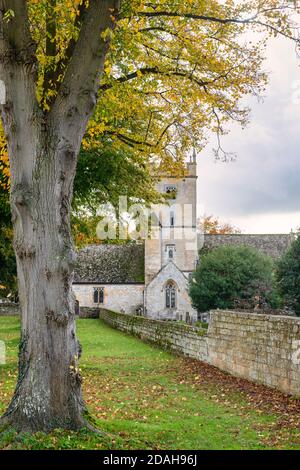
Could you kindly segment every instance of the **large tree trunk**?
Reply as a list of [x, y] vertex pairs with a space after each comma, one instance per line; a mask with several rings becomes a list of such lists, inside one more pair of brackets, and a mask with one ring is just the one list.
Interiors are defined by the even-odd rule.
[[20, 354], [19, 359], [19, 378], [13, 399], [4, 417], [11, 425], [23, 430], [50, 430], [57, 427], [76, 429], [83, 426], [83, 403], [81, 395], [81, 379], [78, 367], [80, 347], [76, 337], [74, 314], [74, 301], [72, 291], [72, 273], [74, 262], [74, 253], [71, 240], [69, 219], [73, 180], [76, 164], [75, 153], [69, 150], [59, 151], [59, 145], [49, 133], [45, 136], [30, 135], [30, 151], [35, 154], [25, 161], [33, 161], [32, 167], [26, 174], [12, 171], [14, 175], [11, 200], [15, 238], [14, 242], [17, 259], [20, 303], [22, 316]]
[[[2, 120], [7, 138], [11, 175], [11, 202], [14, 230], [14, 242], [17, 261], [21, 315], [21, 335], [18, 383], [11, 403], [2, 420], [20, 430], [37, 431], [48, 431], [55, 428], [78, 429], [85, 424], [83, 415], [84, 407], [81, 394], [81, 379], [78, 367], [80, 347], [76, 337], [74, 316], [75, 304], [72, 289], [72, 274], [75, 260], [70, 231], [70, 212], [77, 157], [87, 124], [95, 108], [103, 66], [109, 45], [109, 38], [102, 37], [104, 32], [115, 27], [115, 17], [119, 12], [120, 0], [90, 0], [84, 8], [78, 40], [71, 44], [66, 54], [67, 62], [63, 82], [58, 84], [58, 93], [48, 113], [36, 101], [36, 81], [37, 59], [35, 53], [35, 45], [30, 34], [26, 0], [0, 0], [0, 78], [4, 80], [6, 87], [6, 104], [1, 107]], [[9, 21], [5, 21], [5, 12], [12, 8], [14, 15]]]

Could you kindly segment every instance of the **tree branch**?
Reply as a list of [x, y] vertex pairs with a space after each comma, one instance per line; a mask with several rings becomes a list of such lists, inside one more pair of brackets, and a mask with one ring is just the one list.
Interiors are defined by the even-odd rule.
[[13, 130], [12, 123], [19, 128], [23, 128], [29, 119], [29, 113], [31, 118], [36, 109], [37, 103], [35, 91], [35, 85], [37, 69], [36, 46], [30, 34], [26, 0], [0, 0], [0, 79], [4, 82], [6, 90], [6, 104], [1, 107], [2, 114], [6, 135], [10, 135]]
[[170, 122], [163, 130], [155, 143], [151, 143], [146, 141], [147, 140], [138, 140], [134, 138], [128, 136], [116, 131], [109, 131], [108, 130], [107, 135], [112, 135], [118, 138], [118, 139], [126, 144], [132, 148], [136, 146], [141, 146], [141, 147], [145, 146], [149, 148], [155, 149], [160, 144], [168, 130], [177, 123], [177, 120], [173, 120], [175, 121]]
[[[37, 63], [35, 54], [36, 46], [30, 34], [26, 0], [0, 0], [0, 71], [2, 80], [9, 75], [9, 66], [23, 66], [36, 68]], [[9, 79], [5, 85], [9, 86]]]
[[55, 66], [54, 61], [57, 53], [56, 34], [56, 14], [55, 10], [56, 4], [56, 0], [50, 0], [49, 5], [47, 5], [46, 20], [46, 55], [48, 59], [50, 59], [46, 70], [44, 74], [44, 82], [43, 91], [45, 99], [50, 88], [55, 86], [55, 83], [57, 79], [57, 70], [55, 70]]
[[[67, 66], [71, 58], [75, 48], [77, 42], [75, 38], [74, 38], [72, 39], [71, 39], [66, 50], [64, 58], [60, 60], [57, 66], [57, 71], [56, 76], [58, 77], [63, 73]], [[76, 17], [74, 26], [76, 27], [79, 31], [82, 24], [83, 19], [86, 12], [86, 4], [84, 1], [79, 5], [78, 9], [78, 13]], [[59, 88], [59, 84], [56, 84], [57, 89]]]
[[113, 30], [115, 26], [115, 19], [118, 14], [120, 6], [120, 0], [90, 0], [89, 5], [83, 15], [81, 28], [78, 39], [73, 49], [72, 55], [67, 66], [64, 78], [50, 113], [54, 121], [59, 118], [64, 124], [61, 130], [64, 139], [69, 140], [69, 136], [74, 135], [74, 125], [78, 136], [78, 140], [76, 144], [76, 151], [78, 150], [87, 124], [96, 104], [98, 91], [100, 86], [100, 80], [110, 40], [110, 35], [109, 30]]
[[208, 22], [218, 23], [223, 25], [232, 24], [239, 24], [243, 25], [252, 24], [266, 28], [267, 28], [285, 37], [293, 40], [299, 43], [299, 39], [292, 36], [276, 27], [266, 23], [258, 19], [260, 14], [265, 13], [269, 13], [273, 11], [294, 10], [296, 11], [296, 7], [287, 6], [270, 8], [258, 11], [257, 13], [250, 17], [243, 19], [235, 17], [231, 18], [221, 18], [213, 16], [205, 15], [200, 15], [192, 13], [185, 13], [162, 11], [141, 11], [136, 14], [139, 16], [149, 18], [158, 18], [162, 17], [173, 18], [184, 18], [191, 19], [200, 20]]
[[[193, 75], [193, 71], [177, 70], [169, 69], [171, 70], [161, 70], [157, 67], [143, 67], [135, 71], [117, 78], [115, 80], [116, 83], [124, 83], [131, 80], [138, 78], [140, 76], [150, 74], [148, 75], [154, 74], [174, 76], [184, 77], [190, 80], [200, 86], [204, 87], [215, 84], [219, 80], [223, 78], [227, 78], [230, 73], [231, 72], [240, 65], [240, 63], [223, 74], [219, 75], [211, 80], [203, 80], [199, 79]], [[113, 87], [113, 84], [104, 84], [100, 86], [101, 91], [105, 91]]]

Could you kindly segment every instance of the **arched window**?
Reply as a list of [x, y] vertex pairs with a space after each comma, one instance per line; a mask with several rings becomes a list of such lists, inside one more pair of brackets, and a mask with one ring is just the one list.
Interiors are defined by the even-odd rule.
[[176, 290], [175, 285], [171, 282], [167, 284], [165, 289], [166, 303], [166, 308], [176, 308]]

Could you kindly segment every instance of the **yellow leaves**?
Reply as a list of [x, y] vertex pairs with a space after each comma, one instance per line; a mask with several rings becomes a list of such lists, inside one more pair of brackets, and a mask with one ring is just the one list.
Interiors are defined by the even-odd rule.
[[101, 38], [104, 40], [112, 40], [114, 36], [114, 34], [112, 30], [113, 29], [108, 28], [104, 30], [101, 34]]
[[[179, 162], [194, 144], [200, 149], [205, 145], [205, 137], [208, 130], [217, 132], [230, 119], [235, 119], [244, 124], [246, 120], [246, 113], [238, 106], [244, 94], [261, 92], [265, 84], [266, 76], [260, 72], [263, 56], [265, 41], [243, 43], [240, 37], [246, 27], [236, 24], [223, 24], [187, 17], [193, 15], [219, 18], [250, 17], [253, 12], [267, 11], [267, 22], [283, 31], [288, 31], [287, 15], [279, 10], [270, 10], [280, 4], [280, 0], [255, 0], [239, 2], [232, 0], [212, 0], [208, 2], [203, 0], [155, 0], [151, 2], [144, 0], [123, 1], [122, 14], [114, 31], [107, 27], [101, 34], [102, 39], [110, 42], [109, 54], [105, 62], [98, 105], [82, 143], [84, 150], [100, 144], [102, 139], [106, 139], [115, 148], [124, 147], [136, 152], [141, 160], [156, 159], [169, 168], [175, 160]], [[83, 0], [57, 0], [54, 10], [56, 17], [56, 37], [49, 40], [56, 43], [57, 53], [54, 58], [45, 56], [46, 30], [46, 17], [52, 9], [49, 0], [28, 0], [32, 34], [36, 42], [39, 67], [37, 95], [45, 110], [49, 110], [49, 100], [56, 95], [51, 89], [45, 94], [43, 90], [46, 72], [53, 71], [59, 84], [63, 79], [65, 68], [57, 66], [64, 61], [69, 42], [78, 38], [77, 20], [80, 6], [89, 2]], [[158, 16], [158, 12], [170, 12], [174, 16]], [[146, 16], [145, 12], [157, 14], [152, 17]], [[7, 177], [7, 165], [3, 169]], [[114, 19], [115, 12], [111, 10], [111, 14]]]
[[111, 72], [112, 68], [112, 64], [108, 61], [106, 61], [104, 67], [104, 71], [106, 75], [109, 75]]
[[9, 184], [10, 175], [9, 160], [5, 138], [1, 124], [0, 126], [0, 187], [5, 188], [3, 189], [8, 190], [9, 188], [10, 182]]
[[9, 23], [15, 16], [15, 14], [13, 10], [11, 9], [7, 9], [5, 13], [3, 18], [4, 22]]

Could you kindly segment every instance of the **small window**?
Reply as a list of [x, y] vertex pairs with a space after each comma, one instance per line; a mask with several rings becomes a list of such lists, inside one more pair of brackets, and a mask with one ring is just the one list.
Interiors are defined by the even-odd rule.
[[166, 245], [166, 250], [168, 258], [169, 259], [174, 259], [174, 254], [176, 250], [175, 245]]
[[171, 211], [170, 214], [170, 226], [173, 227], [174, 227], [175, 223], [175, 216], [173, 211]]
[[104, 288], [94, 288], [94, 303], [97, 304], [103, 304], [104, 302]]
[[165, 187], [165, 191], [167, 194], [174, 195], [175, 197], [177, 190], [177, 189], [176, 185], [166, 185]]

